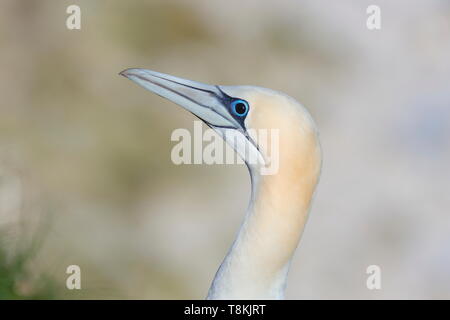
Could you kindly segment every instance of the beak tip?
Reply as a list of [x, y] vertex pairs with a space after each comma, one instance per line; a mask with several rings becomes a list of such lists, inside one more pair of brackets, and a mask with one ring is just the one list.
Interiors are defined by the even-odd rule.
[[121, 76], [127, 77], [126, 71], [128, 70], [124, 70], [120, 72], [117, 74]]
[[129, 68], [127, 69], [126, 69], [118, 73], [120, 74], [117, 75], [123, 76], [127, 78], [129, 78], [129, 76], [133, 74], [133, 70], [136, 70], [136, 68]]

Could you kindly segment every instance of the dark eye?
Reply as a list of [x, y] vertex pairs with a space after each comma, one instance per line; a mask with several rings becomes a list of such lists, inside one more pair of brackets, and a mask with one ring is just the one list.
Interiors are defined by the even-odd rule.
[[246, 116], [249, 110], [249, 106], [247, 102], [243, 100], [237, 99], [239, 100], [234, 100], [231, 104], [231, 109], [233, 113], [237, 116], [242, 117]]

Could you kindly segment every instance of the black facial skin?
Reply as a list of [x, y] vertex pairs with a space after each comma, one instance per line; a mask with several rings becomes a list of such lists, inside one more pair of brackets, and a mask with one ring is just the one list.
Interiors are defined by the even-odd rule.
[[[242, 130], [246, 131], [244, 120], [245, 120], [246, 116], [238, 116], [234, 114], [233, 110], [231, 110], [232, 106], [232, 103], [237, 100], [240, 100], [245, 101], [244, 99], [233, 97], [231, 97], [222, 91], [219, 86], [216, 86], [219, 91], [222, 95], [220, 97], [216, 97], [227, 107], [229, 113], [241, 126]], [[240, 104], [241, 106], [242, 104], [243, 111], [242, 113], [245, 113], [246, 109], [245, 105], [243, 105], [243, 103], [238, 103], [236, 106], [236, 113], [240, 113], [238, 108]], [[247, 105], [249, 105], [248, 103], [247, 101]]]

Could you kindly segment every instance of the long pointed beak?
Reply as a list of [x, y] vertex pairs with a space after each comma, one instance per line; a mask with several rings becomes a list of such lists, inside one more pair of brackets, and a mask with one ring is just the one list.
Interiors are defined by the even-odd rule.
[[120, 74], [135, 82], [146, 89], [179, 105], [193, 114], [211, 126], [215, 127], [235, 129], [241, 129], [241, 125], [231, 115], [228, 109], [230, 97], [223, 92], [219, 86], [214, 86], [180, 78], [150, 70], [133, 68], [122, 71]]

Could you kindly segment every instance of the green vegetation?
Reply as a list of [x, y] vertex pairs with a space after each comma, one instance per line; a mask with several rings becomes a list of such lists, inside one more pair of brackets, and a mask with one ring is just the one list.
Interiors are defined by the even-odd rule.
[[52, 278], [45, 274], [37, 275], [32, 271], [32, 265], [33, 259], [38, 251], [42, 242], [38, 240], [26, 248], [12, 254], [4, 248], [8, 247], [4, 245], [6, 237], [0, 232], [0, 300], [11, 299], [55, 299], [58, 294], [58, 289], [55, 282]]

